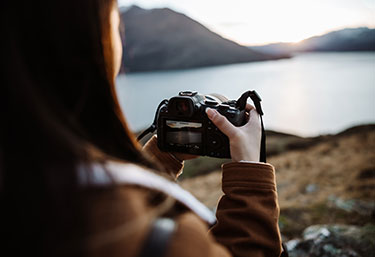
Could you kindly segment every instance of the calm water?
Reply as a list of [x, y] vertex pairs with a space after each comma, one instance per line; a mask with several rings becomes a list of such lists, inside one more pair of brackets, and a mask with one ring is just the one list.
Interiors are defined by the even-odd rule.
[[120, 75], [117, 81], [117, 89], [120, 102], [132, 130], [141, 130], [152, 122], [157, 106], [163, 99], [172, 97], [182, 90], [194, 90], [204, 94], [213, 93], [220, 93], [231, 99], [237, 99], [245, 90], [254, 89], [261, 95], [265, 116], [265, 127], [269, 129], [306, 136], [314, 136], [319, 134], [334, 133], [354, 125], [375, 122], [375, 53], [315, 53], [298, 55], [291, 59], [275, 61], [230, 65], [180, 71], [154, 72]]

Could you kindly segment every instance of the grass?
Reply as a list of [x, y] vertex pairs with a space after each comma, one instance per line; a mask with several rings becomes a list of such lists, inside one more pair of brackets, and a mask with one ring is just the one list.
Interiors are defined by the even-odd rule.
[[320, 203], [304, 208], [293, 208], [281, 209], [279, 221], [280, 230], [282, 234], [289, 238], [293, 238], [300, 237], [304, 229], [309, 226], [317, 224], [342, 224], [364, 226], [364, 232], [363, 236], [367, 238], [375, 238], [375, 223], [372, 216], [364, 216], [354, 212], [350, 212], [330, 206], [329, 203]]

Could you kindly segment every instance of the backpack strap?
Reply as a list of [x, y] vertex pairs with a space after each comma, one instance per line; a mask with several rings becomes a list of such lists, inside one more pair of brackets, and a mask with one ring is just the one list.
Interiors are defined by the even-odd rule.
[[165, 178], [160, 176], [137, 165], [129, 163], [119, 163], [112, 161], [102, 164], [92, 164], [87, 166], [83, 165], [78, 167], [78, 172], [79, 180], [82, 185], [91, 185], [104, 186], [113, 184], [126, 185], [136, 185], [162, 192], [170, 196], [183, 204], [198, 215], [198, 216], [209, 224], [213, 224], [216, 222], [216, 218], [212, 211], [200, 202], [190, 193], [180, 187], [177, 183], [170, 181]]
[[140, 253], [137, 257], [161, 257], [165, 256], [170, 240], [172, 236], [176, 229], [176, 224], [173, 219], [165, 218], [158, 218], [153, 224], [150, 231], [143, 244]]

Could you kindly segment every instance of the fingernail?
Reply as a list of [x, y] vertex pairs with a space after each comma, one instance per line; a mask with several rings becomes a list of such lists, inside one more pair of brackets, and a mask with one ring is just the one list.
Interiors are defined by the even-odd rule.
[[215, 118], [216, 112], [216, 111], [210, 108], [206, 108], [206, 113], [207, 115], [211, 120], [214, 116]]

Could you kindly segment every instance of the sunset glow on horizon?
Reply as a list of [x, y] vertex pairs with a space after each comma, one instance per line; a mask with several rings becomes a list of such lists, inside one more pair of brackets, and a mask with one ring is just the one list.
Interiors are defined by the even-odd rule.
[[176, 1], [170, 0], [119, 0], [120, 6], [124, 6], [137, 5], [143, 8], [162, 8], [167, 7], [184, 14], [201, 23], [208, 28], [224, 37], [244, 45], [259, 45], [277, 42], [298, 42], [309, 37], [323, 34], [335, 30], [351, 27], [375, 27], [375, 0], [285, 0], [281, 1], [275, 0], [252, 1], [238, 0], [225, 1], [219, 0], [180, 0]]

